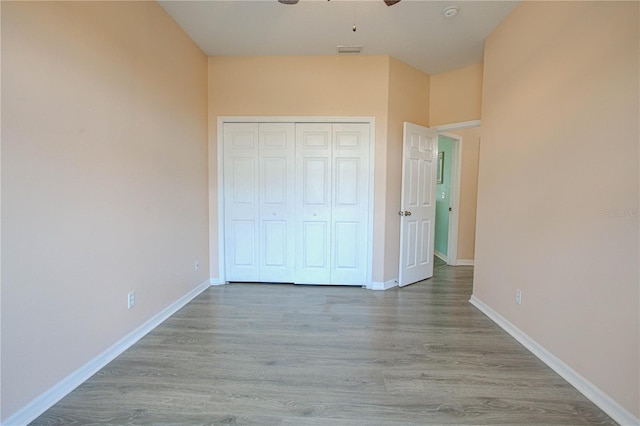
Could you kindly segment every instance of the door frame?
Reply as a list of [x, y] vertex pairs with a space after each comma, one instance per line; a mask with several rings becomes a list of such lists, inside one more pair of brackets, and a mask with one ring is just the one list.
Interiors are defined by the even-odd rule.
[[449, 172], [450, 183], [449, 206], [451, 209], [449, 216], [449, 223], [447, 231], [448, 235], [447, 253], [446, 256], [438, 252], [434, 252], [437, 257], [445, 261], [449, 265], [455, 266], [457, 263], [457, 243], [458, 231], [459, 211], [460, 191], [461, 169], [461, 153], [462, 137], [451, 133], [439, 131], [437, 135], [445, 137], [452, 141], [452, 154], [451, 169]]
[[[375, 140], [375, 117], [369, 116], [341, 116], [337, 117], [329, 116], [218, 116], [215, 142], [217, 146], [216, 154], [217, 180], [216, 184], [217, 190], [217, 217], [218, 277], [209, 279], [212, 285], [226, 285], [224, 247], [225, 236], [224, 227], [224, 181], [223, 174], [224, 152], [224, 123], [276, 123], [280, 122], [295, 123], [353, 123], [368, 124], [370, 129], [369, 142], [370, 153], [369, 158], [369, 206], [368, 213], [366, 282], [362, 286], [371, 287], [373, 272], [373, 256], [374, 214]], [[210, 245], [214, 243], [214, 225], [213, 210], [210, 205], [209, 221], [210, 225], [209, 237]], [[210, 178], [210, 191], [215, 186], [211, 183], [213, 162], [211, 158], [212, 147], [210, 146], [209, 162]], [[210, 259], [212, 265], [215, 259], [212, 255]]]
[[452, 213], [449, 218], [448, 240], [447, 255], [445, 260], [448, 265], [454, 266], [458, 265], [457, 246], [459, 223], [460, 190], [461, 182], [462, 150], [463, 137], [448, 132], [458, 130], [469, 128], [481, 127], [481, 120], [471, 120], [473, 121], [460, 122], [436, 126], [432, 127], [441, 135], [454, 140], [453, 147], [451, 178], [451, 193], [450, 193]]

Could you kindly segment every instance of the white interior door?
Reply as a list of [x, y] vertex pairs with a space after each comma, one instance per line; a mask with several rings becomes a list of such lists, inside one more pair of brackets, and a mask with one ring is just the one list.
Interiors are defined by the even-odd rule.
[[258, 193], [259, 125], [255, 123], [225, 123], [224, 128], [224, 173], [225, 249], [225, 265], [226, 279], [230, 281], [259, 281], [260, 277], [259, 256], [259, 206]]
[[434, 130], [406, 122], [404, 124], [401, 211], [401, 232], [399, 286], [403, 286], [429, 278], [433, 275], [433, 271], [435, 212], [435, 195], [438, 133]]
[[369, 125], [363, 124], [343, 123], [345, 124], [333, 124], [332, 181], [332, 201], [331, 268], [331, 283], [362, 285], [366, 282], [367, 248], [369, 193], [368, 181], [369, 177]]
[[264, 282], [293, 282], [294, 248], [294, 172], [295, 130], [293, 123], [260, 123], [259, 128], [259, 266], [259, 281]]
[[330, 260], [331, 242], [331, 212], [332, 164], [331, 158], [332, 138], [332, 125], [327, 123], [297, 123], [296, 128], [296, 234], [295, 239], [296, 253], [295, 282], [302, 284], [331, 284], [331, 264]]

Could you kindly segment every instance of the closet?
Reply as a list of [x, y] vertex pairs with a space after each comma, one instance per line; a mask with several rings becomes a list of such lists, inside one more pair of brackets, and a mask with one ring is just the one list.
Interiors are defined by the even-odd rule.
[[292, 282], [302, 284], [329, 284], [362, 285], [366, 283], [368, 259], [370, 196], [370, 127], [368, 123], [223, 123], [223, 140], [224, 265], [226, 281], [267, 282]]

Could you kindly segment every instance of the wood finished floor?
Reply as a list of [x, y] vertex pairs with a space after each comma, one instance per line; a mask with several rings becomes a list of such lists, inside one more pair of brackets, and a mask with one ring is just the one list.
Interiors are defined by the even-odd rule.
[[210, 288], [32, 423], [36, 425], [75, 424], [211, 424], [310, 425], [539, 424], [547, 425], [616, 424], [605, 414], [467, 302], [471, 293], [472, 267], [450, 267], [438, 262], [434, 278], [405, 288], [378, 292], [349, 287], [237, 284]]

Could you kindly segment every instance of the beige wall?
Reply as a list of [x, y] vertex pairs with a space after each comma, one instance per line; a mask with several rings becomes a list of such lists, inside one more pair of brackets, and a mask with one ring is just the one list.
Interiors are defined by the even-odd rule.
[[431, 79], [429, 123], [432, 127], [445, 124], [477, 120], [481, 118], [481, 105], [483, 70], [483, 64], [476, 64], [439, 74], [432, 75]]
[[387, 169], [386, 180], [387, 194], [385, 220], [386, 229], [384, 242], [385, 258], [385, 272], [383, 281], [391, 280], [398, 277], [399, 269], [400, 234], [400, 217], [397, 213], [401, 205], [402, 166], [403, 144], [403, 125], [405, 121], [424, 126], [428, 126], [429, 110], [429, 94], [430, 76], [391, 57], [389, 71], [389, 96], [387, 150]]
[[[481, 119], [482, 84], [483, 76], [483, 64], [475, 64], [465, 67], [431, 76], [430, 97], [429, 125], [433, 127], [445, 124], [465, 122]], [[478, 156], [480, 139], [480, 127], [451, 132], [463, 137], [461, 160], [461, 171], [457, 259], [462, 260], [474, 260], [476, 206], [477, 192]]]
[[477, 195], [477, 186], [481, 127], [475, 127], [450, 132], [462, 137], [462, 144], [460, 176], [460, 187], [459, 216], [457, 246], [457, 257], [459, 261], [467, 261], [474, 260]]
[[[639, 241], [639, 33], [638, 2], [522, 2], [486, 41], [485, 50], [476, 252], [474, 295], [484, 302], [636, 416], [640, 418]], [[516, 288], [522, 289], [522, 306], [514, 303]]]
[[218, 276], [217, 195], [217, 116], [374, 116], [376, 121], [374, 224], [374, 260], [373, 281], [380, 281], [385, 273], [384, 244], [385, 235], [386, 193], [385, 178], [387, 166], [387, 127], [389, 76], [389, 56], [328, 56], [318, 57], [209, 57], [209, 117], [210, 204], [212, 237], [211, 242], [211, 270], [214, 277]]
[[216, 277], [218, 263], [217, 204], [217, 116], [373, 116], [376, 120], [373, 281], [383, 281], [398, 278], [399, 224], [397, 213], [400, 203], [402, 140], [402, 124], [405, 120], [427, 126], [429, 106], [429, 76], [393, 58], [386, 56], [329, 56], [325, 57], [209, 57], [209, 67], [210, 179], [211, 198], [210, 202], [212, 238], [210, 242], [212, 273]]
[[[207, 137], [207, 58], [155, 2], [15, 2], [2, 2], [2, 227], [2, 415], [4, 419], [102, 352], [208, 278]], [[125, 303], [129, 291], [136, 291], [136, 306], [129, 311]], [[196, 257], [201, 263], [201, 271], [193, 272]]]

